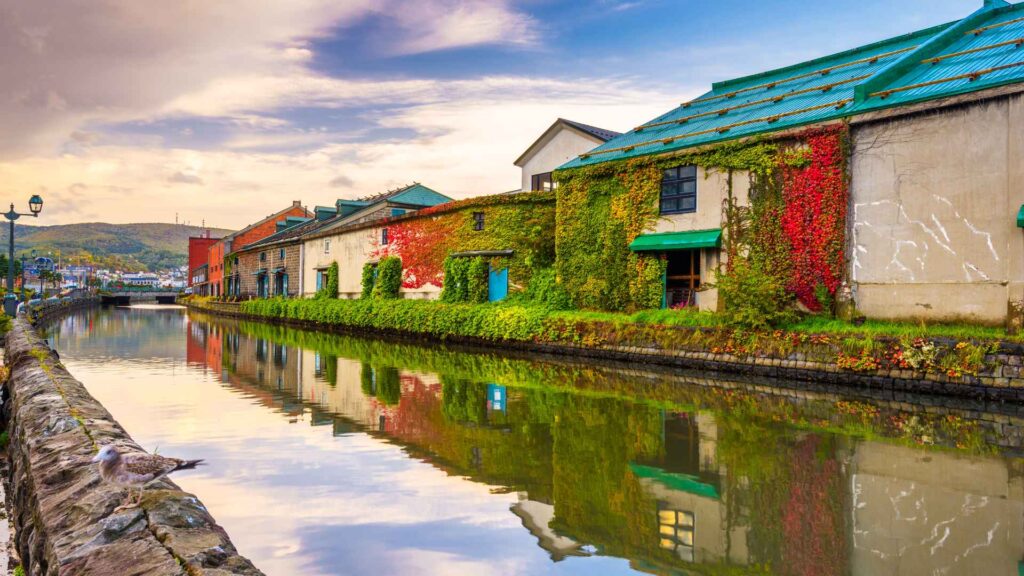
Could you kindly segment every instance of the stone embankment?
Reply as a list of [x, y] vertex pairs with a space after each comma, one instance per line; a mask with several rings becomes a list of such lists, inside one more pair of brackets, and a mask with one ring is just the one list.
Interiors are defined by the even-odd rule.
[[116, 576], [147, 575], [215, 576], [263, 574], [238, 553], [223, 528], [219, 527], [199, 499], [165, 480], [148, 487], [140, 507], [116, 512], [126, 493], [101, 482], [96, 467], [88, 462], [102, 444], [115, 444], [125, 450], [142, 450], [111, 416], [64, 367], [26, 318], [19, 317], [6, 337], [5, 360], [10, 371], [3, 408], [10, 440], [11, 496], [15, 529], [15, 544], [27, 576], [81, 575]]

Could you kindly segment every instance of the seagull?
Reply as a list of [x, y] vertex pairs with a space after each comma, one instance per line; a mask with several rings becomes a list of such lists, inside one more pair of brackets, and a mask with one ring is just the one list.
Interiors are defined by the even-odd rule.
[[[203, 460], [185, 460], [144, 453], [130, 453], [122, 455], [112, 444], [101, 447], [98, 453], [91, 461], [99, 464], [100, 477], [106, 482], [128, 489], [128, 498], [115, 511], [136, 507], [141, 503], [144, 488], [175, 471], [192, 469], [201, 464]], [[132, 488], [138, 488], [140, 494], [133, 504], [131, 501], [131, 492]]]

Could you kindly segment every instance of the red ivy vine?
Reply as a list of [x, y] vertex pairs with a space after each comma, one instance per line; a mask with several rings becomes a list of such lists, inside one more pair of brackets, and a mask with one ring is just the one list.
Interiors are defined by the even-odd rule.
[[820, 284], [832, 295], [836, 293], [842, 278], [844, 263], [844, 250], [848, 187], [845, 170], [847, 133], [845, 124], [810, 130], [800, 136], [806, 147], [790, 149], [780, 154], [779, 161], [784, 209], [780, 219], [782, 230], [789, 243], [791, 272], [788, 287], [804, 305], [813, 310], [822, 309], [815, 292]]

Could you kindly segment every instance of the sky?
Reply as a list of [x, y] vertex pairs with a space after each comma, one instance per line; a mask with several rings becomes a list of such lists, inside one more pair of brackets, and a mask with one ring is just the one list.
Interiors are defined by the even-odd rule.
[[983, 0], [817, 0], [702, 0], [164, 0], [0, 0], [0, 199], [26, 211], [29, 195], [42, 194], [46, 204], [38, 225], [80, 222], [178, 222], [237, 229], [300, 200], [309, 207], [369, 195], [416, 181], [457, 199], [517, 188], [520, 175], [512, 163], [558, 116], [623, 132], [709, 90], [710, 83], [794, 63], [964, 17], [981, 6]]

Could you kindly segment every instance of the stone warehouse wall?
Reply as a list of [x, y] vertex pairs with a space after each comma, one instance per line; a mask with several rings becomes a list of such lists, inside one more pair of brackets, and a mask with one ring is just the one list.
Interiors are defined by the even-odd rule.
[[126, 450], [142, 450], [114, 419], [63, 366], [26, 319], [19, 317], [6, 337], [5, 360], [10, 372], [3, 409], [10, 438], [11, 498], [14, 507], [15, 543], [27, 574], [37, 576], [71, 575], [169, 575], [194, 576], [259, 575], [263, 574], [236, 551], [225, 531], [216, 523], [199, 500], [166, 480], [150, 486], [140, 507], [114, 513], [126, 493], [101, 483], [95, 465], [88, 463], [100, 444], [115, 444]]
[[1016, 95], [899, 118], [852, 126], [850, 241], [848, 259], [858, 308], [869, 317], [978, 321], [1000, 325], [1006, 319], [1008, 299], [1019, 299], [1024, 291], [1024, 231], [1016, 227], [1016, 215], [1024, 200], [1024, 96]]

